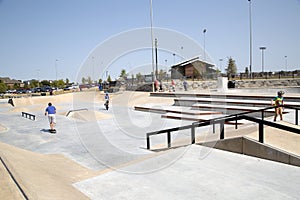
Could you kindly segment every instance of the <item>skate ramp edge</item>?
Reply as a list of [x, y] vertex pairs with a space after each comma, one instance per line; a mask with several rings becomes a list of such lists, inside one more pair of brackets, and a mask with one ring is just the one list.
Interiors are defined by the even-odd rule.
[[254, 140], [244, 136], [245, 137], [239, 137], [226, 139], [222, 140], [206, 142], [202, 143], [196, 143], [203, 146], [204, 146], [218, 149], [246, 155], [260, 158], [264, 159], [278, 162], [283, 163], [300, 167], [300, 156], [282, 150], [277, 148]]

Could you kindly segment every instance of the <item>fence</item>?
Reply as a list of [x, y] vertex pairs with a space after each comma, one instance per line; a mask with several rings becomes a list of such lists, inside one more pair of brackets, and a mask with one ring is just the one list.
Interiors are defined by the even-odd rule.
[[[220, 125], [220, 139], [225, 139], [225, 135], [224, 124], [230, 121], [235, 121], [235, 128], [238, 129], [238, 120], [242, 120], [242, 119], [258, 123], [259, 125], [259, 142], [264, 143], [264, 130], [263, 126], [265, 125], [280, 129], [298, 134], [300, 134], [300, 129], [295, 128], [280, 124], [264, 120], [265, 112], [267, 110], [277, 108], [275, 107], [269, 107], [261, 109], [255, 111], [251, 111], [230, 115], [223, 117], [215, 118], [210, 120], [206, 120], [201, 122], [195, 122], [191, 125], [189, 125], [173, 128], [147, 133], [146, 136], [147, 149], [150, 149], [150, 136], [152, 136], [160, 134], [167, 133], [167, 145], [169, 149], [171, 146], [171, 132], [178, 131], [187, 129], [191, 129], [191, 144], [195, 144], [195, 129], [198, 127], [202, 127], [210, 125], [213, 125], [213, 132], [215, 132], [215, 125], [218, 124]], [[294, 107], [290, 106], [280, 105], [279, 107], [283, 107], [295, 110], [295, 124], [297, 125], [300, 123], [298, 122], [299, 116], [298, 112], [300, 109], [300, 107]], [[261, 112], [261, 119], [249, 116], [249, 114], [256, 113]]]

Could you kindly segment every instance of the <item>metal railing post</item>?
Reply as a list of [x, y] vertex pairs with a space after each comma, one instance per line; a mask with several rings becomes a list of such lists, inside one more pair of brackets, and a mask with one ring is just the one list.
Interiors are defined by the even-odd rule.
[[295, 112], [295, 124], [298, 125], [298, 109], [296, 107]]
[[224, 139], [224, 121], [223, 119], [220, 123], [220, 139]]
[[146, 137], [147, 143], [147, 149], [150, 149], [150, 137], [148, 133]]
[[192, 124], [191, 131], [191, 144], [195, 144], [195, 128], [194, 124]]
[[171, 132], [169, 131], [167, 131], [167, 138], [168, 148], [172, 147], [171, 146]]
[[237, 115], [234, 116], [236, 117], [235, 124], [235, 129], [238, 129], [238, 124]]
[[263, 123], [261, 122], [259, 122], [259, 142], [264, 143], [264, 132]]

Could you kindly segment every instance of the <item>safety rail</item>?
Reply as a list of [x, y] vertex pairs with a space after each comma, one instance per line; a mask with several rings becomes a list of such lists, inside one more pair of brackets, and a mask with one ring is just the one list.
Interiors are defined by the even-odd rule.
[[33, 114], [28, 113], [26, 112], [22, 112], [22, 117], [29, 118], [27, 119], [35, 120], [36, 118], [37, 117]]
[[[208, 126], [209, 125], [213, 125], [213, 133], [215, 133], [215, 124], [220, 124], [220, 139], [225, 139], [225, 135], [224, 126], [225, 123], [231, 121], [235, 121], [235, 129], [239, 128], [238, 127], [238, 120], [242, 120], [242, 119], [258, 123], [259, 125], [259, 142], [264, 143], [264, 130], [263, 126], [265, 125], [280, 129], [298, 134], [300, 134], [300, 129], [295, 128], [280, 124], [264, 120], [265, 112], [266, 110], [273, 109], [278, 107], [282, 107], [296, 110], [295, 111], [295, 124], [298, 125], [298, 121], [299, 117], [298, 111], [300, 110], [300, 107], [280, 105], [281, 106], [276, 106], [268, 107], [261, 109], [253, 111], [249, 111], [230, 115], [216, 118], [208, 120], [204, 120], [200, 122], [195, 122], [190, 125], [166, 129], [147, 133], [146, 136], [147, 149], [150, 149], [150, 136], [167, 133], [167, 145], [169, 149], [171, 146], [171, 133], [175, 131], [183, 130], [187, 129], [191, 129], [191, 144], [195, 144], [195, 128], [200, 127]], [[256, 113], [261, 112], [261, 119], [249, 116], [249, 114]]]

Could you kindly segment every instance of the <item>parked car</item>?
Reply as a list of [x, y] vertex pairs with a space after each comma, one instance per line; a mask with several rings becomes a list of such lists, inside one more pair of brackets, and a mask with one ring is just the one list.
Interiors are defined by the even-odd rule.
[[41, 88], [41, 92], [49, 92], [53, 89], [49, 86], [45, 86]]
[[35, 87], [37, 88], [33, 88], [32, 91], [33, 93], [37, 93], [41, 92], [41, 88], [39, 87]]

